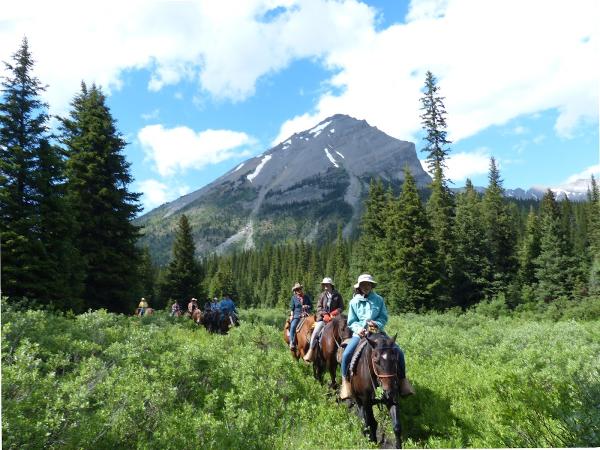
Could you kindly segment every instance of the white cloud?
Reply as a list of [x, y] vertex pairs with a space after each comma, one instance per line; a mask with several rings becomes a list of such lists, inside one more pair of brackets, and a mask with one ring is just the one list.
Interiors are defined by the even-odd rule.
[[186, 185], [180, 184], [176, 181], [174, 182], [170, 180], [167, 184], [155, 179], [147, 179], [137, 183], [135, 190], [142, 193], [141, 200], [145, 211], [150, 210], [176, 198], [180, 197], [190, 192], [190, 187]]
[[579, 180], [590, 179], [593, 174], [597, 181], [598, 181], [600, 177], [600, 164], [595, 165], [591, 166], [582, 171], [578, 173], [574, 174], [567, 178], [567, 180], [560, 184], [568, 184], [573, 183]]
[[[125, 70], [146, 69], [151, 73], [148, 89], [155, 90], [187, 80], [196, 80], [203, 95], [240, 102], [254, 93], [257, 79], [285, 68], [294, 60], [309, 58], [334, 71], [313, 110], [283, 123], [277, 142], [333, 114], [344, 113], [363, 118], [395, 137], [412, 140], [420, 129], [419, 99], [426, 69], [436, 74], [447, 104], [449, 138], [456, 141], [472, 135], [491, 125], [500, 125], [520, 115], [556, 108], [560, 113], [554, 128], [558, 134], [568, 138], [583, 119], [598, 120], [599, 4], [596, 0], [573, 0], [566, 8], [563, 3], [540, 0], [435, 0], [411, 2], [407, 22], [376, 30], [376, 10], [357, 0], [261, 0], [161, 2], [107, 0], [89, 13], [87, 5], [60, 0], [47, 2], [24, 1], [3, 3], [0, 33], [0, 59], [9, 60], [24, 35], [28, 36], [36, 64], [36, 75], [50, 86], [46, 96], [55, 113], [66, 109], [81, 80], [98, 83], [108, 91], [121, 88]], [[280, 14], [266, 14], [281, 6]]]
[[[331, 49], [349, 48], [362, 39], [363, 32], [370, 32], [375, 11], [356, 0], [329, 1], [323, 0], [234, 0], [225, 2], [194, 0], [183, 2], [149, 2], [142, 0], [129, 0], [125, 2], [110, 0], [95, 5], [91, 14], [87, 4], [74, 4], [67, 0], [48, 2], [23, 0], [2, 5], [2, 26], [0, 30], [0, 60], [8, 61], [19, 45], [23, 36], [27, 36], [36, 62], [36, 75], [49, 86], [47, 98], [52, 108], [64, 111], [83, 80], [100, 84], [107, 91], [121, 88], [123, 71], [134, 69], [148, 69], [151, 73], [148, 90], [156, 91], [184, 80], [197, 80], [202, 90], [217, 98], [239, 101], [254, 93], [256, 82], [262, 76], [285, 68], [291, 61], [301, 58], [322, 58]], [[266, 13], [282, 6], [281, 13], [265, 17]]]
[[[471, 152], [451, 153], [446, 161], [447, 165], [446, 176], [455, 183], [460, 183], [473, 176], [485, 174], [489, 172], [490, 158], [490, 150], [484, 147]], [[420, 160], [422, 167], [426, 171], [432, 176], [428, 169], [426, 160]]]
[[150, 125], [141, 129], [138, 133], [138, 138], [146, 154], [147, 158], [153, 162], [156, 170], [162, 176], [170, 176], [177, 173], [181, 173], [190, 168], [200, 169], [209, 164], [215, 164], [228, 159], [246, 156], [250, 154], [248, 150], [240, 147], [254, 144], [255, 140], [245, 133], [228, 130], [206, 130], [198, 132], [183, 126], [168, 129], [160, 125]]
[[137, 183], [136, 190], [141, 191], [143, 195], [141, 199], [145, 209], [151, 209], [168, 201], [168, 193], [169, 187], [165, 184], [153, 179], [148, 179]]
[[554, 128], [561, 137], [568, 137], [582, 120], [598, 121], [599, 35], [598, 19], [600, 3], [593, 0], [583, 0], [570, 3], [567, 9], [560, 2], [503, 0], [476, 1], [462, 0], [411, 2], [409, 23], [394, 25], [379, 32], [363, 33], [363, 39], [351, 48], [330, 50], [324, 62], [339, 71], [329, 80], [333, 86], [342, 90], [342, 94], [327, 92], [320, 97], [312, 114], [303, 114], [284, 123], [275, 141], [284, 140], [292, 133], [313, 125], [335, 113], [344, 113], [367, 120], [395, 137], [414, 140], [421, 127], [419, 119], [419, 99], [425, 71], [430, 70], [436, 75], [447, 108], [449, 139], [456, 141], [471, 136], [492, 125], [501, 125], [518, 116], [556, 108], [560, 112]]

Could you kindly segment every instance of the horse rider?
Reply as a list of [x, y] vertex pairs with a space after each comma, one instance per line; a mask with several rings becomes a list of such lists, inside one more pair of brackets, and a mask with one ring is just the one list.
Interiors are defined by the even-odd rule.
[[290, 318], [289, 316], [290, 324], [290, 350], [294, 350], [296, 348], [295, 341], [296, 329], [301, 318], [310, 313], [312, 308], [312, 303], [310, 297], [304, 293], [303, 287], [300, 283], [296, 282], [292, 288], [293, 294], [290, 301]]
[[171, 306], [171, 316], [177, 316], [177, 314], [181, 312], [181, 309], [179, 304], [176, 300]]
[[[371, 274], [363, 274], [358, 277], [357, 282], [354, 286], [356, 292], [349, 305], [348, 320], [348, 325], [353, 332], [353, 336], [346, 346], [342, 358], [342, 385], [340, 393], [340, 399], [348, 399], [351, 394], [351, 387], [349, 379], [349, 366], [354, 352], [361, 338], [365, 337], [368, 332], [383, 332], [388, 319], [387, 309], [383, 298], [373, 291], [376, 283]], [[406, 377], [405, 372], [405, 361], [403, 351], [396, 345], [399, 356], [400, 365], [399, 369], [400, 387], [400, 395], [405, 396], [415, 394], [414, 389]]]
[[235, 324], [235, 320], [237, 317], [237, 312], [235, 304], [231, 298], [227, 293], [219, 304], [219, 308], [223, 317], [228, 317], [229, 321], [233, 327]]
[[318, 336], [325, 324], [342, 312], [344, 305], [342, 296], [335, 288], [335, 286], [331, 278], [325, 277], [321, 283], [322, 292], [319, 297], [317, 304], [316, 324], [311, 337], [309, 352], [304, 356], [304, 360], [308, 362], [314, 361], [316, 351], [314, 350], [316, 345]]
[[139, 315], [142, 316], [144, 315], [147, 308], [149, 307], [147, 302], [144, 297], [142, 297], [138, 305], [138, 307]]
[[198, 308], [198, 303], [196, 298], [191, 298], [187, 306], [188, 310], [191, 316], [196, 308], [197, 310]]

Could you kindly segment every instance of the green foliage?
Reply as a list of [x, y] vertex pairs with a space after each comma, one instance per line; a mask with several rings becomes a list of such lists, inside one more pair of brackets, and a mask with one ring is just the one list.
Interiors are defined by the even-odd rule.
[[[187, 319], [175, 319], [162, 312], [142, 319], [113, 314], [102, 310], [77, 316], [30, 310], [21, 313], [3, 303], [2, 340], [2, 406], [3, 448], [363, 448], [368, 447], [358, 415], [327, 395], [327, 388], [314, 381], [310, 367], [291, 358], [281, 338], [285, 311], [263, 310], [241, 310], [242, 325], [226, 336], [210, 335]], [[570, 320], [552, 321], [539, 316], [508, 315], [500, 299], [461, 315], [457, 313], [391, 316], [385, 331], [398, 334], [398, 341], [406, 355], [408, 374], [418, 394], [400, 402], [405, 448], [572, 447], [597, 446], [599, 413], [600, 339], [598, 318], [590, 322]], [[388, 440], [393, 435], [386, 409], [374, 411]]]
[[485, 228], [481, 220], [481, 201], [470, 180], [467, 178], [466, 190], [457, 196], [455, 225], [453, 231], [454, 257], [452, 271], [453, 304], [465, 308], [477, 303], [483, 298], [489, 279], [489, 266], [487, 257]]
[[279, 330], [269, 326], [244, 324], [226, 336], [210, 335], [187, 319], [178, 320], [161, 313], [143, 319], [121, 316], [99, 311], [74, 317], [64, 317], [38, 311], [18, 313], [4, 307], [2, 348], [3, 406], [3, 448], [173, 448], [299, 448], [369, 446], [362, 434], [358, 416], [349, 416], [345, 407], [326, 397], [326, 388], [315, 383], [309, 368], [290, 359]]
[[404, 173], [405, 181], [400, 197], [396, 200], [392, 199], [389, 209], [390, 213], [386, 219], [386, 236], [382, 252], [385, 257], [384, 268], [380, 273], [380, 284], [388, 291], [384, 294], [392, 311], [413, 311], [432, 307], [433, 295], [437, 280], [435, 271], [436, 267], [434, 256], [434, 244], [431, 238], [431, 228], [424, 208], [421, 203], [414, 179], [406, 166]]
[[132, 309], [136, 299], [131, 287], [136, 284], [139, 253], [135, 245], [138, 237], [138, 228], [130, 222], [139, 210], [138, 199], [141, 194], [129, 192], [128, 187], [132, 180], [129, 170], [130, 165], [122, 153], [126, 143], [116, 128], [116, 122], [107, 106], [104, 94], [94, 84], [90, 89], [82, 82], [81, 91], [73, 99], [69, 116], [62, 119], [62, 139], [68, 158], [66, 165], [68, 197], [76, 223], [75, 242], [81, 256], [80, 266], [85, 269], [84, 294], [86, 306], [95, 308], [104, 307], [114, 311], [124, 312]]
[[186, 215], [182, 214], [179, 219], [179, 223], [173, 246], [173, 256], [168, 266], [162, 286], [160, 287], [161, 293], [161, 303], [170, 298], [174, 298], [182, 305], [186, 304], [189, 299], [193, 297], [203, 298], [200, 292], [202, 270], [195, 256], [195, 245], [190, 225]]
[[13, 56], [13, 64], [6, 63], [6, 74], [2, 81], [2, 96], [0, 103], [0, 229], [2, 235], [2, 289], [6, 295], [34, 298], [63, 307], [74, 307], [81, 290], [80, 280], [75, 269], [77, 255], [72, 240], [72, 219], [65, 200], [64, 177], [64, 164], [59, 149], [49, 142], [47, 105], [40, 98], [46, 87], [33, 75], [34, 61], [29, 49], [28, 40], [24, 38], [19, 49]]
[[552, 191], [548, 190], [542, 202], [542, 209], [540, 221], [540, 254], [534, 261], [536, 277], [538, 281], [536, 288], [539, 299], [543, 301], [551, 301], [563, 296], [568, 296], [573, 289], [575, 273], [574, 258], [570, 255], [568, 243], [563, 233], [558, 205], [555, 200]]
[[512, 280], [517, 270], [517, 264], [515, 253], [516, 237], [514, 221], [510, 213], [507, 201], [504, 196], [504, 190], [502, 186], [502, 180], [494, 157], [490, 159], [489, 184], [483, 197], [482, 210], [482, 216], [485, 228], [489, 264], [490, 284], [489, 294], [494, 295], [505, 289]]

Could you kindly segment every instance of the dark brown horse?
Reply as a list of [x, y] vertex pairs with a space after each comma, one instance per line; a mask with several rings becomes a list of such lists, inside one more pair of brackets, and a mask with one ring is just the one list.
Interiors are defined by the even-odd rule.
[[316, 353], [313, 367], [316, 378], [323, 384], [323, 376], [326, 370], [330, 373], [331, 381], [329, 386], [333, 389], [337, 388], [336, 373], [338, 364], [337, 357], [338, 351], [341, 347], [342, 342], [352, 336], [352, 332], [347, 325], [347, 317], [339, 315], [333, 319], [323, 327], [319, 344], [315, 347]]
[[[294, 350], [290, 350], [297, 360], [305, 355], [309, 349], [310, 339], [313, 326], [316, 320], [315, 315], [309, 315], [303, 320], [301, 319], [302, 323], [300, 323], [296, 329], [296, 347]], [[288, 347], [290, 342], [289, 337], [290, 321], [288, 317], [284, 327], [284, 339]]]
[[[377, 403], [383, 404], [388, 408], [393, 426], [397, 448], [401, 448], [401, 424], [399, 418], [398, 404], [399, 394], [399, 375], [400, 358], [398, 349], [395, 345], [395, 335], [392, 339], [383, 334], [374, 334], [367, 338], [368, 344], [364, 348], [356, 364], [354, 374], [351, 378], [352, 396], [358, 406], [359, 412], [365, 423], [371, 441], [376, 442], [377, 423], [373, 414], [373, 405]], [[379, 385], [382, 389], [381, 399], [376, 398], [376, 392]]]

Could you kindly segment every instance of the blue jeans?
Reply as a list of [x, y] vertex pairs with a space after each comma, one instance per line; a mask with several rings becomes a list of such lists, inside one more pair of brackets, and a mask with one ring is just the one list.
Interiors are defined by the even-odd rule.
[[295, 339], [296, 331], [297, 326], [300, 320], [300, 318], [295, 318], [291, 321], [290, 326], [290, 346], [295, 345], [294, 343]]
[[341, 366], [342, 374], [343, 378], [348, 378], [349, 373], [349, 366], [354, 352], [360, 340], [360, 336], [353, 336], [345, 348], [343, 353]]
[[[357, 336], [353, 336], [347, 345], [344, 351], [342, 358], [341, 368], [343, 377], [347, 378], [349, 374], [349, 366], [354, 352], [361, 338]], [[405, 357], [403, 352], [397, 344], [395, 344], [395, 348], [399, 354], [399, 372], [398, 374], [401, 379], [406, 377]]]

